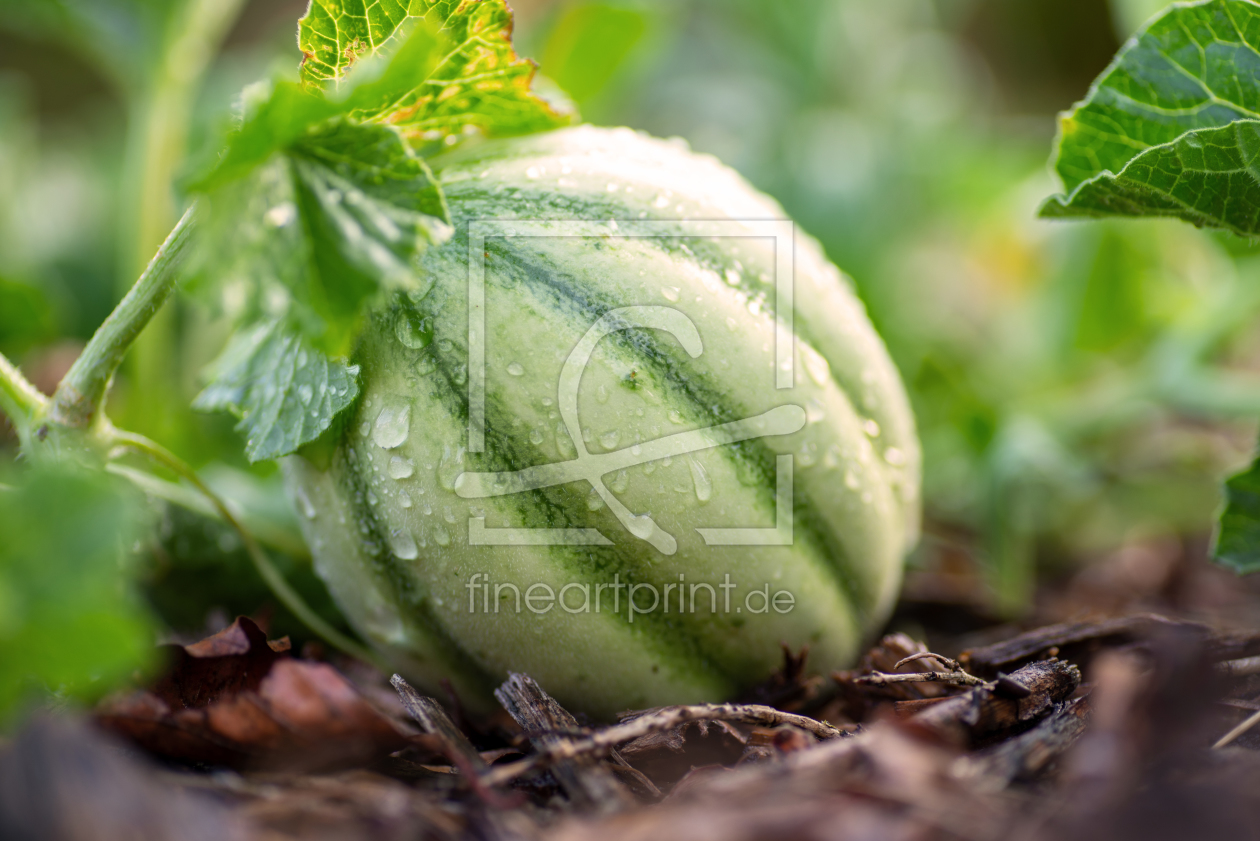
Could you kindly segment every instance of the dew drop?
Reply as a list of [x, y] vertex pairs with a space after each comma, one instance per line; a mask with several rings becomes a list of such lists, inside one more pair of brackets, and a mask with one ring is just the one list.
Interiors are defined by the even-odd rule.
[[359, 430], [362, 436], [366, 437], [370, 434], [371, 430], [371, 423], [365, 421], [360, 425]]
[[812, 397], [807, 403], [806, 410], [806, 415], [808, 423], [816, 423], [822, 421], [825, 417], [824, 409], [820, 401]]
[[680, 298], [680, 288], [678, 287], [667, 286], [660, 289], [662, 294], [669, 302], [677, 302]]
[[599, 436], [600, 443], [605, 449], [610, 450], [615, 449], [620, 440], [621, 434], [619, 430], [610, 430], [603, 433]]
[[576, 451], [565, 426], [561, 423], [556, 425], [556, 443], [558, 451], [563, 458], [570, 458], [576, 455]]
[[453, 490], [456, 478], [464, 471], [464, 454], [466, 450], [462, 447], [457, 447], [453, 453], [451, 448], [448, 444], [444, 449], [444, 453], [437, 470], [438, 480], [442, 487], [448, 490]]
[[379, 503], [379, 499], [373, 491], [369, 490], [367, 494], [367, 500], [368, 504], [374, 506]]
[[683, 424], [683, 419], [681, 413], [676, 410], [671, 410], [668, 415], [670, 422], [676, 424]]
[[588, 493], [586, 501], [587, 509], [592, 512], [601, 510], [605, 505], [604, 501], [596, 490], [592, 488]]
[[851, 470], [845, 472], [844, 481], [845, 486], [851, 490], [857, 490], [860, 486], [860, 481], [855, 473]]
[[409, 493], [402, 491], [399, 494], [399, 502], [402, 508], [409, 509], [413, 506], [413, 500]]
[[396, 455], [391, 458], [387, 468], [388, 473], [390, 477], [396, 480], [402, 480], [411, 477], [414, 473], [414, 464], [409, 460]]
[[815, 383], [820, 386], [826, 385], [831, 380], [831, 373], [829, 364], [825, 358], [815, 350], [802, 344], [802, 353], [804, 357], [805, 367], [808, 374]]
[[727, 269], [724, 274], [726, 282], [731, 286], [738, 286], [742, 281], [741, 275], [733, 269]]
[[314, 394], [313, 388], [307, 384], [301, 384], [298, 389], [298, 395], [303, 406], [309, 406], [313, 398]]
[[404, 308], [399, 311], [395, 321], [395, 334], [400, 343], [411, 349], [421, 349], [427, 347], [433, 340], [433, 328], [431, 319], [425, 318], [410, 308]]
[[535, 445], [539, 445], [543, 442], [544, 438], [543, 432], [536, 428], [531, 430], [528, 437], [531, 443]]
[[616, 474], [609, 486], [614, 493], [620, 494], [625, 493], [628, 487], [629, 479], [628, 471], [623, 469]]
[[448, 339], [443, 339], [438, 341], [437, 345], [439, 350], [444, 353], [450, 352], [454, 348], [453, 342]]
[[392, 449], [398, 447], [406, 441], [409, 434], [410, 414], [410, 405], [387, 405], [382, 408], [376, 419], [372, 432], [373, 441], [380, 447], [384, 449]]
[[887, 463], [895, 467], [903, 466], [906, 462], [906, 458], [905, 454], [901, 449], [894, 447], [889, 447], [884, 452], [884, 458]]
[[389, 539], [390, 547], [393, 554], [401, 560], [415, 560], [418, 556], [418, 548], [415, 540], [410, 531], [403, 529], [395, 529], [390, 532]]
[[834, 469], [838, 467], [840, 462], [841, 454], [838, 447], [833, 444], [828, 448], [823, 457], [823, 465], [829, 469]]
[[697, 499], [702, 503], [708, 502], [712, 495], [712, 484], [709, 476], [703, 465], [693, 457], [689, 456], [688, 459]]
[[802, 445], [796, 456], [796, 462], [801, 466], [805, 468], [812, 467], [817, 461], [817, 454], [816, 456], [817, 444], [810, 442]]
[[301, 513], [309, 519], [314, 519], [318, 513], [305, 491], [305, 490], [299, 487], [295, 494], [295, 500]]
[[447, 546], [450, 544], [451, 540], [449, 533], [442, 525], [437, 525], [434, 530], [433, 534], [435, 542], [441, 546]]
[[455, 515], [451, 508], [448, 506], [444, 507], [443, 518], [448, 524], [453, 524], [457, 521]]
[[416, 364], [415, 368], [418, 374], [422, 376], [426, 376], [434, 372], [437, 368], [437, 362], [432, 356], [426, 355]]
[[867, 419], [862, 426], [863, 430], [869, 437], [874, 438], [879, 436], [881, 431], [878, 423], [872, 419]]
[[526, 372], [522, 365], [516, 362], [513, 362], [508, 365], [506, 370], [511, 376], [518, 377], [522, 376]]
[[598, 403], [605, 404], [608, 402], [610, 395], [608, 389], [602, 384], [596, 389], [596, 399]]

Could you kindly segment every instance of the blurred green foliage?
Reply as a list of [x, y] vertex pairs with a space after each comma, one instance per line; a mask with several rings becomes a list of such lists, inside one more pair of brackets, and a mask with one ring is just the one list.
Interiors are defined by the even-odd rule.
[[[1028, 602], [1037, 567], [1051, 572], [1142, 537], [1205, 532], [1220, 501], [1218, 480], [1246, 459], [1260, 402], [1252, 377], [1260, 350], [1253, 327], [1260, 304], [1260, 255], [1242, 241], [1161, 222], [1076, 225], [1036, 220], [1038, 201], [1058, 188], [1045, 164], [1058, 110], [1070, 107], [1138, 24], [1165, 4], [1159, 0], [894, 0], [600, 0], [520, 0], [517, 42], [595, 123], [631, 125], [717, 155], [777, 199], [852, 277], [902, 371], [917, 411], [926, 453], [928, 530], [920, 563], [960, 537], [988, 569], [996, 605], [1013, 612]], [[161, 0], [61, 3], [0, 0], [0, 348], [36, 370], [56, 337], [86, 338], [128, 282], [153, 233], [133, 230], [133, 221], [179, 207], [178, 176], [215, 158], [214, 139], [244, 84], [300, 60], [293, 34], [305, 0], [256, 0], [244, 4], [193, 78], [177, 78], [190, 102], [184, 112], [161, 111], [163, 58], [179, 56], [180, 22], [207, 3]], [[170, 374], [153, 386], [141, 366], [123, 371], [115, 390], [112, 414], [163, 441], [196, 466], [231, 464], [267, 488], [268, 467], [247, 467], [229, 419], [197, 416], [188, 409], [205, 366], [224, 345], [228, 325], [203, 309], [182, 303], [148, 357]], [[229, 595], [187, 583], [211, 569], [196, 539], [162, 558], [160, 579], [205, 595], [154, 591], [168, 622], [192, 628]], [[156, 180], [167, 203], [137, 189]], [[252, 576], [224, 561], [233, 581]], [[62, 18], [29, 13], [45, 3]], [[166, 153], [150, 154], [158, 130]], [[129, 58], [116, 69], [101, 54]], [[192, 580], [175, 574], [183, 557]]]
[[141, 496], [123, 480], [98, 472], [62, 466], [3, 473], [6, 488], [0, 493], [0, 617], [0, 721], [6, 720], [23, 701], [47, 688], [67, 698], [94, 699], [154, 659], [155, 621], [134, 589], [132, 576], [120, 573], [135, 565], [134, 547], [149, 526]]

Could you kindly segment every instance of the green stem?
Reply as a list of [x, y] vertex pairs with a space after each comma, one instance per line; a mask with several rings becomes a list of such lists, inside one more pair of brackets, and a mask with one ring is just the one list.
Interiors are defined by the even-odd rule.
[[137, 282], [97, 331], [57, 388], [49, 415], [51, 421], [64, 427], [85, 429], [90, 425], [100, 412], [109, 382], [126, 352], [173, 290], [194, 229], [194, 206], [188, 209], [162, 245]]
[[0, 406], [15, 422], [28, 421], [43, 410], [48, 402], [47, 398], [24, 377], [18, 368], [9, 361], [4, 355], [0, 353]]
[[312, 609], [275, 567], [263, 549], [221, 498], [204, 483], [192, 468], [160, 445], [140, 435], [114, 429], [110, 431], [111, 443], [146, 455], [169, 469], [190, 484], [209, 501], [217, 513], [238, 535], [261, 577], [284, 606], [317, 635], [341, 651], [386, 670], [388, 669], [373, 652], [343, 634], [329, 624]]
[[[206, 74], [246, 0], [181, 0], [164, 36], [160, 58], [142, 85], [128, 89], [129, 107], [123, 197], [118, 282], [129, 283], [153, 253], [179, 213], [173, 182], [187, 152], [193, 109]], [[170, 445], [191, 443], [183, 412], [187, 410], [184, 394], [189, 386], [183, 376], [186, 366], [180, 365], [182, 317], [179, 307], [166, 307], [154, 317], [128, 356], [129, 399], [121, 419], [126, 427], [139, 430]]]

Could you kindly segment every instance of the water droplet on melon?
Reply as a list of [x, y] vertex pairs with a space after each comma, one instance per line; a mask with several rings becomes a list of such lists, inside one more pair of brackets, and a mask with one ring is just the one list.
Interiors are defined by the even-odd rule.
[[600, 434], [600, 443], [605, 449], [610, 450], [615, 449], [619, 442], [621, 434], [619, 430], [610, 430]]
[[830, 366], [826, 359], [815, 350], [803, 344], [801, 348], [806, 370], [811, 379], [819, 386], [825, 386], [831, 378]]
[[395, 321], [395, 334], [400, 343], [411, 349], [422, 349], [428, 346], [433, 338], [433, 329], [431, 319], [423, 317], [417, 312], [404, 306], [399, 312]]
[[412, 476], [414, 472], [414, 464], [409, 460], [396, 455], [391, 458], [387, 469], [390, 477], [396, 480], [400, 480], [408, 478]]
[[660, 289], [662, 294], [669, 302], [677, 302], [680, 297], [680, 288], [678, 287], [667, 286]]
[[623, 469], [616, 474], [609, 486], [612, 491], [618, 494], [625, 493], [628, 487], [629, 479], [628, 471]]
[[702, 463], [689, 455], [688, 460], [697, 499], [702, 503], [708, 502], [712, 495], [712, 484], [708, 474]]
[[380, 447], [384, 449], [392, 449], [398, 447], [406, 441], [409, 434], [410, 414], [410, 405], [387, 405], [382, 408], [376, 419], [372, 432], [373, 441]]
[[300, 512], [309, 519], [314, 519], [318, 513], [304, 489], [298, 487], [294, 497]]
[[444, 453], [437, 470], [439, 483], [447, 490], [453, 490], [457, 477], [464, 472], [464, 455], [465, 451], [463, 447], [457, 447], [454, 453], [449, 445], [444, 448]]
[[522, 365], [514, 361], [507, 366], [507, 372], [512, 376], [517, 377], [521, 376], [526, 372]]
[[588, 510], [593, 512], [601, 510], [605, 505], [604, 501], [596, 490], [593, 487], [588, 493], [586, 503]]
[[389, 539], [390, 547], [393, 554], [401, 560], [415, 560], [418, 556], [418, 548], [415, 540], [410, 531], [403, 529], [395, 529], [390, 532]]

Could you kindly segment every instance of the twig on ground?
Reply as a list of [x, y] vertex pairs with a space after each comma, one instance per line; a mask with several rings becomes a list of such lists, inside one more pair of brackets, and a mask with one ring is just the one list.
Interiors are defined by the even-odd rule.
[[1219, 673], [1227, 677], [1245, 677], [1260, 674], [1260, 656], [1248, 657], [1220, 662], [1215, 666]]
[[515, 762], [493, 767], [482, 775], [482, 783], [487, 786], [502, 785], [533, 771], [579, 756], [605, 754], [617, 746], [654, 732], [667, 731], [693, 721], [728, 721], [764, 727], [772, 727], [787, 724], [795, 726], [822, 740], [841, 738], [847, 734], [825, 722], [759, 705], [721, 704], [668, 707], [646, 712], [636, 717], [592, 734], [550, 743], [536, 754]]
[[986, 686], [988, 682], [960, 670], [947, 672], [927, 672], [903, 674], [891, 674], [879, 672], [854, 678], [852, 682], [859, 685], [876, 686], [884, 686], [897, 683], [918, 683], [931, 682], [965, 686]]
[[920, 652], [903, 658], [894, 664], [893, 671], [899, 670], [902, 666], [921, 659], [930, 660], [934, 660], [942, 664], [951, 672], [963, 672], [964, 670], [961, 664], [956, 660], [931, 652]]
[[1260, 711], [1258, 711], [1232, 729], [1213, 744], [1213, 749], [1219, 749], [1225, 747], [1260, 723]]

